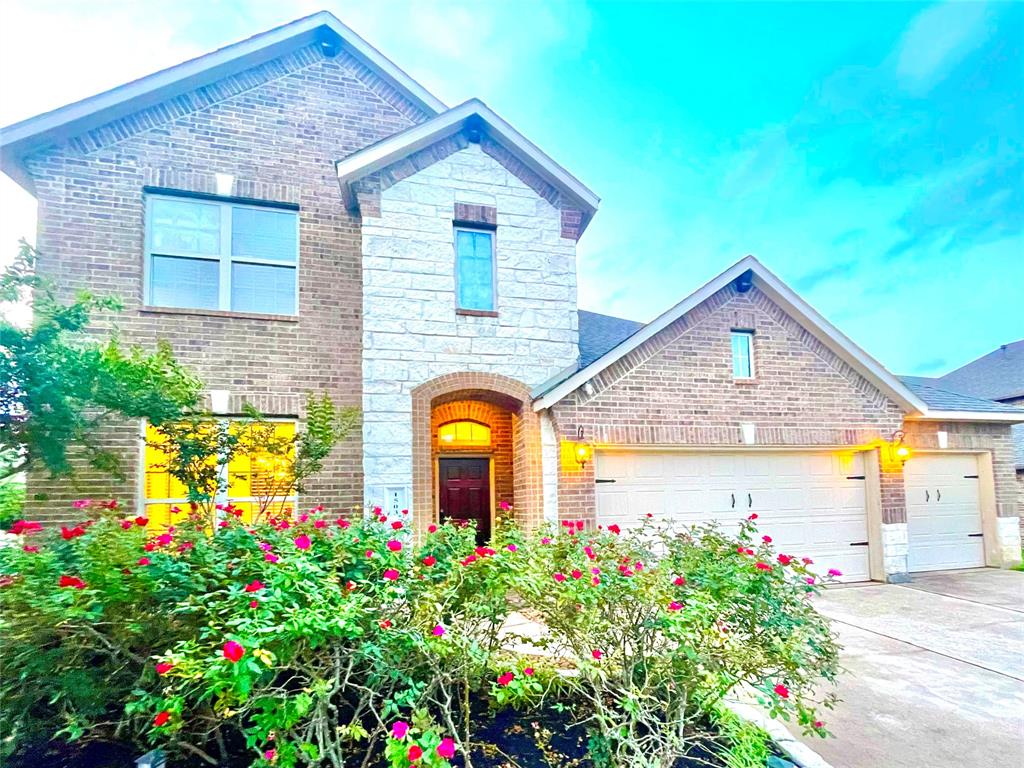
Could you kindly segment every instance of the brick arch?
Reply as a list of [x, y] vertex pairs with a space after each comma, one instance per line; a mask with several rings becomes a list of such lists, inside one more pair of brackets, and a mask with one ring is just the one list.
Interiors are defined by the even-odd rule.
[[540, 422], [533, 410], [529, 387], [520, 381], [499, 374], [476, 372], [458, 372], [444, 375], [420, 384], [411, 393], [413, 443], [412, 448], [413, 470], [412, 507], [417, 530], [421, 532], [431, 523], [436, 521], [434, 462], [435, 453], [433, 427], [440, 417], [447, 421], [473, 413], [484, 423], [496, 417], [496, 409], [510, 415], [512, 436], [512, 490], [515, 519], [527, 529], [539, 525], [543, 518]]

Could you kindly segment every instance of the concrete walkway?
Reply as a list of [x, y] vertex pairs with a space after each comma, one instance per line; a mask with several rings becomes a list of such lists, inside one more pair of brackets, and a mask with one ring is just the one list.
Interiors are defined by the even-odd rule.
[[833, 619], [843, 647], [842, 661], [847, 670], [837, 688], [843, 702], [823, 716], [836, 738], [804, 740], [836, 768], [947, 768], [1024, 765], [1024, 573], [983, 569], [918, 575], [907, 585], [855, 585], [827, 590], [817, 601], [818, 610]]

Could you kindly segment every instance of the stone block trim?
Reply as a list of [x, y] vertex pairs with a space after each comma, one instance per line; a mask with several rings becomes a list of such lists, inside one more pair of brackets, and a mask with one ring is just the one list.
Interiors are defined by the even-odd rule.
[[[122, 297], [127, 310], [115, 318], [125, 341], [151, 349], [160, 338], [169, 340], [179, 360], [196, 371], [210, 389], [230, 390], [235, 411], [245, 399], [271, 416], [300, 416], [306, 393], [326, 391], [339, 406], [362, 405], [362, 235], [359, 221], [341, 205], [334, 161], [407, 128], [428, 116], [420, 110], [400, 103], [395, 93], [346, 52], [329, 59], [312, 46], [100, 128], [63, 146], [42, 149], [26, 161], [39, 199], [39, 270], [69, 296], [79, 290]], [[215, 193], [215, 172], [235, 176], [234, 196], [299, 206], [298, 317], [280, 318], [244, 314], [143, 309], [144, 187]], [[118, 498], [130, 511], [136, 499], [140, 449], [139, 423], [114, 426], [104, 436], [104, 443], [124, 456], [124, 483], [84, 470], [73, 483], [34, 473], [28, 478], [31, 515], [54, 523], [74, 520], [70, 502], [79, 497]], [[362, 428], [358, 428], [327, 460], [324, 471], [309, 483], [301, 503], [323, 501], [344, 509], [364, 502]]]
[[[739, 423], [754, 422], [759, 446], [854, 446], [863, 448], [887, 439], [902, 426], [903, 411], [802, 328], [756, 288], [742, 294], [729, 285], [591, 380], [592, 395], [581, 389], [550, 408], [561, 442], [572, 443], [580, 426], [587, 440], [600, 445], [635, 445], [742, 446]], [[557, 510], [564, 520], [590, 515], [595, 503], [593, 464], [577, 469], [562, 463]], [[756, 380], [736, 384], [732, 374], [730, 331], [738, 327], [753, 329]], [[883, 522], [900, 522], [905, 519], [902, 474], [882, 471]]]

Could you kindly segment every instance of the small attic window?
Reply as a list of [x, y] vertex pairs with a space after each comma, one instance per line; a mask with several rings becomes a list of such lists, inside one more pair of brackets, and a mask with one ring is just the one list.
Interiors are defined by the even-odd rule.
[[438, 444], [443, 447], [486, 447], [491, 445], [491, 429], [485, 425], [471, 421], [466, 420], [447, 423], [438, 428]]
[[731, 335], [731, 346], [733, 375], [734, 379], [750, 379], [754, 377], [753, 343], [753, 332], [748, 330], [732, 330]]

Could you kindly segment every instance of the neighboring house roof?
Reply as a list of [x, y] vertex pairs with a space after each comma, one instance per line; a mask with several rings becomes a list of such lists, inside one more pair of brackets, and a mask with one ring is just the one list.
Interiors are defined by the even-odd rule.
[[990, 409], [956, 407], [956, 401], [950, 400], [948, 405], [932, 405], [838, 330], [754, 257], [746, 256], [654, 320], [638, 329], [590, 362], [581, 361], [579, 369], [551, 380], [534, 393], [536, 411], [548, 408], [710, 298], [731, 283], [740, 279], [758, 288], [825, 346], [903, 409], [909, 418], [930, 420], [977, 421], [1024, 421], [1024, 409], [1015, 409], [994, 402]]
[[642, 327], [643, 323], [579, 309], [579, 335], [580, 367], [588, 366]]
[[500, 143], [530, 169], [565, 195], [582, 210], [583, 218], [580, 228], [581, 233], [596, 210], [601, 199], [587, 187], [478, 99], [471, 99], [430, 119], [358, 151], [336, 163], [338, 175], [346, 205], [352, 209], [357, 203], [353, 183], [417, 151], [468, 128], [482, 131]]
[[1024, 397], [1024, 339], [1005, 345], [939, 378], [939, 382], [957, 391], [992, 400], [1005, 400]]
[[931, 408], [947, 411], [958, 411], [984, 413], [1019, 413], [1024, 422], [1024, 409], [1011, 406], [991, 400], [955, 391], [945, 386], [942, 378], [933, 378], [910, 376], [899, 376], [901, 380]]
[[31, 193], [31, 180], [23, 164], [23, 158], [40, 148], [57, 143], [114, 120], [263, 63], [303, 46], [318, 42], [326, 48], [341, 48], [372, 69], [410, 100], [430, 114], [442, 112], [446, 106], [381, 53], [329, 12], [321, 11], [172, 67], [104, 92], [0, 129], [0, 168]]

